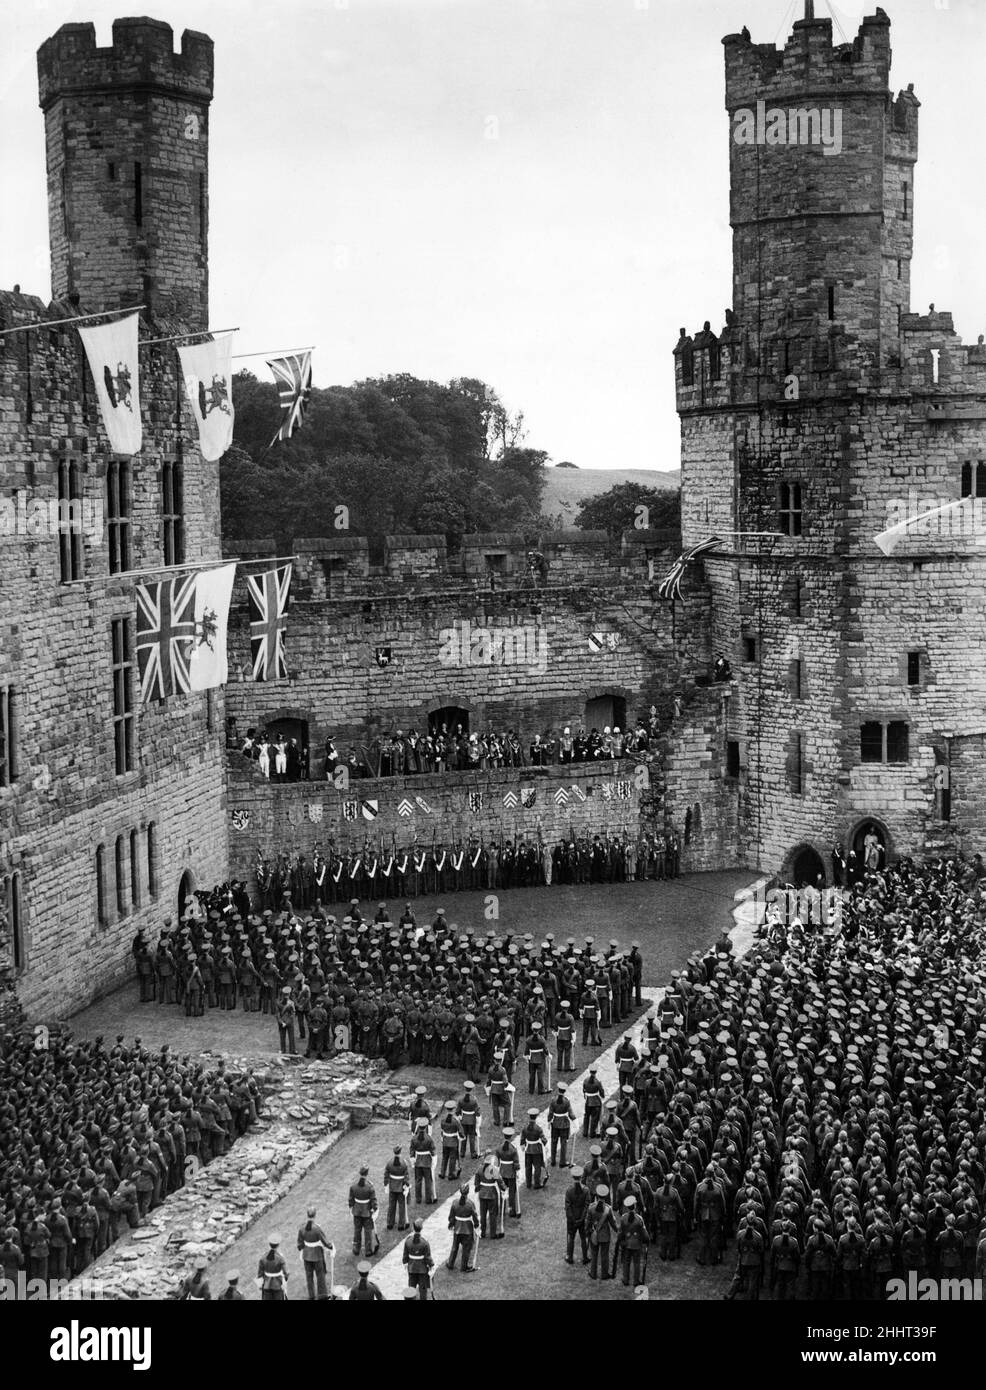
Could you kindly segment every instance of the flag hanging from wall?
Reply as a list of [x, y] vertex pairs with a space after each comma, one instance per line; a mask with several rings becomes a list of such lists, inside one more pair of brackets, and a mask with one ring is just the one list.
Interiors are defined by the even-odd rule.
[[137, 585], [136, 646], [142, 703], [164, 700], [170, 696], [190, 691], [189, 660], [195, 640], [195, 574], [146, 585]]
[[79, 332], [92, 373], [101, 414], [112, 452], [127, 455], [136, 454], [142, 447], [142, 428], [139, 393], [138, 339], [138, 313], [111, 322], [80, 328]]
[[236, 566], [232, 564], [216, 569], [137, 587], [136, 649], [142, 702], [160, 701], [177, 694], [209, 689], [225, 683], [227, 676], [227, 633], [229, 605]]
[[268, 361], [268, 365], [273, 372], [279, 393], [281, 412], [280, 424], [271, 444], [289, 439], [301, 426], [311, 391], [311, 355], [310, 350]]
[[256, 681], [269, 681], [286, 678], [285, 640], [286, 618], [293, 566], [289, 565], [247, 576], [252, 662], [252, 678]]
[[194, 611], [195, 627], [195, 639], [189, 662], [190, 689], [205, 690], [225, 684], [228, 677], [227, 642], [228, 615], [236, 565], [230, 564], [196, 574]]
[[232, 334], [226, 334], [218, 339], [179, 347], [178, 351], [185, 388], [197, 426], [200, 449], [204, 460], [216, 461], [225, 453], [232, 441], [234, 419], [231, 358]]
[[680, 555], [671, 568], [658, 585], [658, 594], [663, 599], [682, 599], [681, 582], [687, 565], [696, 557], [719, 546], [722, 541], [716, 536], [711, 536]]

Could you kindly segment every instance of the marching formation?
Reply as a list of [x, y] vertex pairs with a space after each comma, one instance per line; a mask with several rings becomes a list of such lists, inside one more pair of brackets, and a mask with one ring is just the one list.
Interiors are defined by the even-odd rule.
[[196, 1170], [225, 1152], [256, 1121], [262, 1106], [261, 1090], [250, 1071], [227, 1071], [223, 1062], [213, 1071], [172, 1054], [167, 1044], [158, 1051], [147, 1050], [138, 1037], [129, 1048], [121, 1035], [108, 1050], [101, 1040], [73, 1042], [66, 1030], [24, 1037], [4, 1036], [0, 1042], [0, 1260], [5, 1280], [16, 1289], [18, 1275], [45, 1283], [78, 1275], [126, 1229], [142, 1226], [149, 1212], [186, 1183]]

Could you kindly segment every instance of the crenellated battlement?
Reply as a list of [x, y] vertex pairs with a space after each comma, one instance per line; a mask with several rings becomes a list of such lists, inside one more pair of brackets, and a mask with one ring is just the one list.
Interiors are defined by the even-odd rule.
[[[477, 533], [464, 536], [458, 549], [450, 548], [444, 535], [401, 535], [384, 538], [372, 546], [367, 536], [344, 534], [330, 537], [296, 538], [290, 548], [295, 566], [293, 592], [297, 600], [319, 602], [327, 600], [389, 599], [404, 605], [442, 596], [468, 594], [501, 595], [505, 604], [523, 605], [573, 589], [612, 591], [614, 586], [647, 585], [662, 577], [680, 549], [680, 538], [665, 530], [628, 529], [616, 540], [603, 531], [550, 531], [537, 535], [510, 533]], [[248, 560], [273, 558], [282, 552], [272, 538], [228, 542], [226, 554]], [[527, 568], [527, 553], [539, 550], [548, 565], [544, 580], [537, 588]]]
[[759, 97], [770, 99], [804, 98], [809, 90], [885, 92], [888, 86], [891, 58], [888, 16], [879, 7], [875, 14], [864, 18], [852, 43], [833, 45], [832, 19], [797, 20], [783, 50], [772, 44], [754, 44], [747, 29], [724, 37], [726, 76], [726, 103], [728, 110]]
[[142, 17], [116, 19], [112, 25], [113, 43], [108, 47], [97, 47], [93, 23], [67, 23], [42, 45], [37, 54], [40, 104], [44, 112], [60, 97], [106, 88], [137, 87], [158, 89], [208, 103], [213, 98], [213, 41], [203, 33], [190, 30], [183, 31], [180, 52], [174, 52], [173, 29], [165, 22]]

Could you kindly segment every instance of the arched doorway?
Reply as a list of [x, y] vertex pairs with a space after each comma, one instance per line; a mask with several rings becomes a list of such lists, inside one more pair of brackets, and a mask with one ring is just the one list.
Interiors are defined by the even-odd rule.
[[889, 835], [884, 825], [876, 819], [869, 818], [860, 822], [852, 833], [850, 845], [855, 857], [851, 860], [855, 878], [861, 877], [867, 866], [867, 853], [875, 857], [875, 867], [880, 870], [887, 864], [891, 848]]
[[444, 724], [450, 736], [456, 732], [457, 726], [461, 725], [463, 733], [469, 733], [469, 712], [466, 708], [455, 705], [446, 705], [430, 711], [428, 715], [429, 733], [433, 735], [440, 732]]
[[824, 862], [819, 853], [810, 845], [804, 844], [794, 848], [787, 857], [787, 866], [784, 875], [785, 879], [797, 888], [819, 886], [819, 879], [824, 885], [827, 876]]
[[601, 733], [607, 726], [611, 728], [618, 727], [624, 732], [626, 728], [626, 698], [613, 694], [603, 694], [585, 701], [584, 712], [584, 727], [588, 732], [595, 728]]
[[185, 903], [186, 898], [194, 892], [194, 876], [187, 870], [182, 873], [178, 889], [177, 902], [178, 907], [176, 920], [179, 924], [186, 911]]

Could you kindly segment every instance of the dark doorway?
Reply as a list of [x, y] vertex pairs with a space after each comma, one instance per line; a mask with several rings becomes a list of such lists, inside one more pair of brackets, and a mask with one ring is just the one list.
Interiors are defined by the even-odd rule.
[[469, 711], [463, 707], [453, 706], [444, 706], [429, 713], [429, 733], [433, 735], [439, 733], [444, 724], [449, 735], [456, 733], [457, 726], [461, 725], [464, 733], [469, 733]]
[[[856, 877], [860, 877], [868, 867], [880, 869], [885, 868], [887, 852], [887, 837], [883, 826], [875, 820], [867, 820], [860, 823], [853, 835], [851, 845], [856, 857], [853, 862]], [[871, 862], [866, 861], [869, 853]]]
[[181, 877], [178, 890], [178, 909], [176, 921], [180, 923], [186, 912], [186, 898], [194, 893], [194, 881], [189, 871], [185, 871]]
[[626, 698], [614, 695], [604, 695], [585, 701], [584, 726], [588, 732], [595, 727], [601, 734], [607, 725], [612, 729], [617, 727], [624, 733], [626, 729]]
[[308, 779], [309, 772], [308, 768], [309, 726], [307, 720], [291, 717], [286, 717], [266, 722], [266, 730], [272, 745], [271, 768], [273, 775], [275, 766], [273, 745], [283, 736], [283, 740], [290, 748], [291, 740], [295, 740], [297, 759], [289, 751], [286, 778], [293, 781]]
[[820, 855], [810, 846], [805, 845], [795, 849], [789, 857], [790, 865], [788, 879], [797, 888], [812, 886], [819, 886], [819, 879], [823, 885], [826, 880], [825, 865]]

